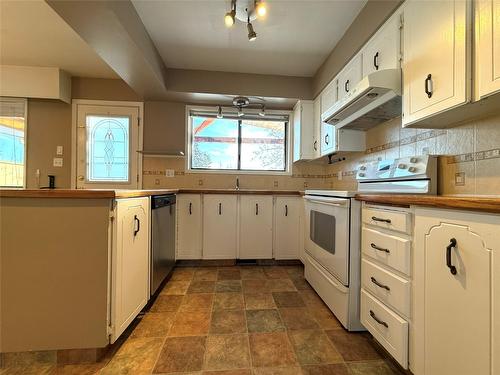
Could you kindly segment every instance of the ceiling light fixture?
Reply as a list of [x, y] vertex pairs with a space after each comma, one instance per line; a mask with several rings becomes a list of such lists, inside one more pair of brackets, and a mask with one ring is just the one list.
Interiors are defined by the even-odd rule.
[[237, 113], [238, 117], [240, 117], [244, 116], [244, 113], [241, 107], [238, 107], [238, 111]]
[[232, 0], [231, 3], [231, 11], [230, 11], [225, 14], [224, 21], [227, 28], [231, 27], [235, 23], [236, 9], [236, 0]]
[[224, 21], [227, 28], [231, 27], [235, 24], [236, 20], [246, 23], [249, 41], [255, 41], [257, 38], [257, 34], [254, 29], [252, 22], [259, 18], [265, 18], [267, 14], [267, 4], [262, 0], [231, 0], [231, 9], [225, 14]]
[[264, 117], [266, 116], [265, 109], [265, 105], [263, 104], [259, 113], [259, 116]]
[[222, 111], [222, 107], [220, 105], [218, 108], [217, 117], [218, 119], [222, 119], [223, 117]]

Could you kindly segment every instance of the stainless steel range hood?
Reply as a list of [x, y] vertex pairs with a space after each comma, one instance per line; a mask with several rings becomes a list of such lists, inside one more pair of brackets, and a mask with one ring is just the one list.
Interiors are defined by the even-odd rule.
[[366, 130], [378, 124], [399, 116], [402, 112], [401, 87], [401, 69], [387, 69], [374, 72], [363, 78], [348, 96], [337, 102], [322, 115], [322, 121], [334, 125], [337, 129], [344, 128], [360, 130]]

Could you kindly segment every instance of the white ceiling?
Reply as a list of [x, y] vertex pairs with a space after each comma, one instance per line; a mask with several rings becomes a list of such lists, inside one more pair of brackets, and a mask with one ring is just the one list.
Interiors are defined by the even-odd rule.
[[249, 73], [302, 76], [309, 77], [314, 74], [340, 39], [366, 2], [365, 0], [267, 0], [268, 12], [266, 19], [253, 21], [254, 28], [258, 35], [257, 40], [250, 43], [247, 38], [246, 24], [239, 21], [230, 29], [225, 28], [223, 17], [230, 7], [230, 0], [174, 0], [154, 1], [132, 0], [135, 7], [153, 41], [158, 49], [167, 67], [176, 68]]
[[49, 6], [45, 1], [39, 0], [24, 1], [12, 0], [0, 0], [0, 64], [11, 65], [58, 67], [68, 72], [73, 76], [101, 78], [118, 78], [117, 74], [104, 62], [100, 58]]

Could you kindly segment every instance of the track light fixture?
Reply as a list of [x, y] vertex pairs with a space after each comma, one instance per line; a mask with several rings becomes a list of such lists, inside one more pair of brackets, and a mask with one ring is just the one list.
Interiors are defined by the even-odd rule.
[[265, 106], [264, 103], [261, 107], [261, 109], [259, 113], [259, 116], [264, 117], [266, 116], [265, 110]]
[[241, 107], [238, 107], [238, 111], [237, 113], [238, 117], [240, 117], [244, 116], [244, 113]]
[[222, 119], [223, 118], [222, 107], [220, 106], [218, 106], [217, 118], [220, 119]]
[[245, 22], [247, 26], [248, 38], [249, 41], [255, 41], [257, 38], [257, 34], [254, 29], [252, 22], [259, 18], [264, 18], [267, 14], [267, 4], [262, 0], [231, 0], [231, 9], [225, 15], [224, 20], [226, 27], [231, 28], [237, 20]]

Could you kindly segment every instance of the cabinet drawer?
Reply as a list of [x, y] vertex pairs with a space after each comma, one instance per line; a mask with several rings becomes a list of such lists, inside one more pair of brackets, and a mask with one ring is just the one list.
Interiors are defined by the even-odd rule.
[[410, 213], [406, 212], [381, 209], [370, 207], [363, 207], [362, 217], [363, 223], [369, 224], [378, 227], [405, 233], [410, 234], [411, 232], [411, 218]]
[[361, 277], [362, 287], [367, 290], [383, 302], [392, 307], [405, 316], [410, 317], [410, 300], [411, 296], [410, 289], [410, 281], [396, 275], [373, 263], [363, 258], [361, 268]]
[[361, 293], [361, 309], [360, 314], [362, 323], [366, 328], [374, 337], [398, 362], [403, 368], [408, 369], [408, 322], [395, 313], [372, 296], [362, 288]]
[[409, 276], [410, 276], [410, 262], [411, 256], [410, 252], [411, 246], [411, 241], [406, 239], [380, 232], [369, 228], [363, 227], [362, 232], [362, 253], [372, 258]]

